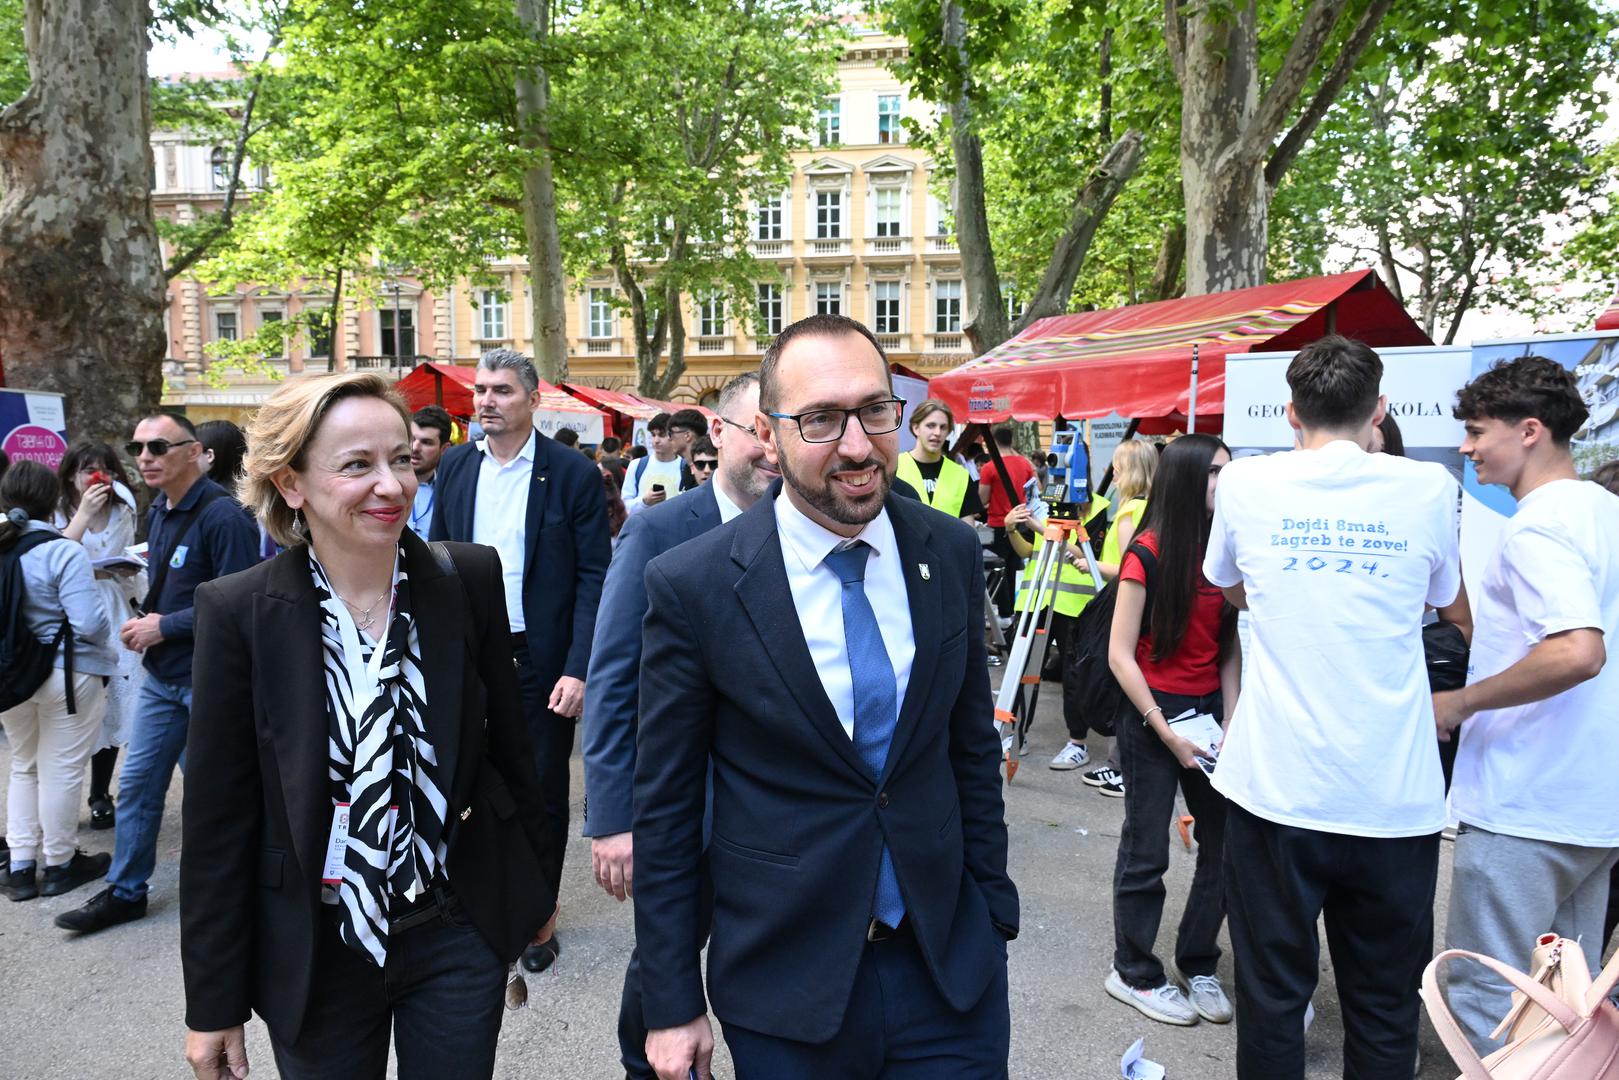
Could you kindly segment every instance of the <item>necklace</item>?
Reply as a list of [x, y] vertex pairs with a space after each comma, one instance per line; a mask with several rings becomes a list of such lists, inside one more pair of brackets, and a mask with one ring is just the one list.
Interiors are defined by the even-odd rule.
[[363, 608], [334, 590], [339, 599], [360, 616], [356, 620], [356, 628], [362, 631], [368, 630], [375, 621], [374, 608], [386, 597], [390, 596], [392, 591], [391, 584], [369, 606]]

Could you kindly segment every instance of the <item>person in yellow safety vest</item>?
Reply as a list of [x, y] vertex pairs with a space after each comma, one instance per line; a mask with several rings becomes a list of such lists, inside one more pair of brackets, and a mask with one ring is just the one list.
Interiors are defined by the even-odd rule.
[[[1104, 583], [1117, 576], [1124, 551], [1128, 549], [1146, 509], [1146, 496], [1151, 489], [1159, 457], [1158, 448], [1150, 442], [1132, 439], [1119, 444], [1112, 457], [1113, 492], [1121, 504], [1107, 531], [1102, 548], [1097, 557], [1097, 570]], [[1066, 702], [1064, 712], [1070, 738], [1050, 762], [1050, 768], [1061, 771], [1082, 768], [1090, 759], [1087, 742], [1090, 726], [1077, 709]], [[1122, 774], [1118, 766], [1116, 747], [1106, 762], [1082, 775], [1082, 780], [1107, 796], [1120, 798], [1123, 794]]]
[[[1054, 595], [1049, 588], [1042, 601], [1042, 607], [1053, 607], [1055, 614], [1065, 620], [1071, 620], [1079, 615], [1100, 587], [1081, 567], [1084, 558], [1083, 551], [1076, 541], [1075, 530], [1070, 530]], [[1045, 542], [1043, 533], [1030, 518], [1027, 504], [1012, 507], [1007, 516], [1008, 537], [1013, 547], [1024, 560], [1024, 567], [1018, 585], [1014, 607], [1015, 612], [1027, 610], [1031, 603], [1040, 551]], [[1100, 495], [1094, 495], [1086, 512], [1086, 524], [1106, 513], [1110, 505], [1109, 500]], [[1032, 544], [1016, 529], [1020, 525], [1027, 525], [1036, 530]], [[1065, 640], [1060, 632], [1055, 637]]]
[[965, 467], [943, 455], [944, 446], [954, 426], [953, 412], [943, 402], [930, 398], [917, 406], [908, 425], [916, 439], [916, 447], [898, 456], [897, 477], [906, 482], [916, 491], [923, 502], [955, 517], [975, 517], [984, 511], [976, 487]]

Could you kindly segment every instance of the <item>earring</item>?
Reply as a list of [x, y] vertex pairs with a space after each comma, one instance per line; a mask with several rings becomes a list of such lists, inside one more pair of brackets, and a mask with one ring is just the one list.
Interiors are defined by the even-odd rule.
[[294, 508], [294, 519], [292, 525], [292, 532], [301, 540], [308, 540], [308, 530], [307, 523], [302, 513], [301, 508]]

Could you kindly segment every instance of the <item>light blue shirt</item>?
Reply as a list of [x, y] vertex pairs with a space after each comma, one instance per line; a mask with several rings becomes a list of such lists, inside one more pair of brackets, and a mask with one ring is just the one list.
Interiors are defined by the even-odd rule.
[[428, 540], [435, 504], [435, 489], [433, 478], [419, 482], [409, 518], [409, 527], [420, 539]]

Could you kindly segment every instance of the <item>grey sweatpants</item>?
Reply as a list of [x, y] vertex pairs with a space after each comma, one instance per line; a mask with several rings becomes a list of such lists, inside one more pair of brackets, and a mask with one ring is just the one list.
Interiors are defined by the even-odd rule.
[[[1611, 869], [1619, 857], [1619, 848], [1591, 848], [1494, 833], [1463, 823], [1456, 836], [1446, 947], [1480, 952], [1527, 972], [1537, 936], [1549, 932], [1582, 942], [1591, 972], [1599, 971], [1604, 943], [1601, 939]], [[1481, 1057], [1502, 1044], [1488, 1037], [1510, 1008], [1510, 986], [1483, 966], [1460, 959], [1449, 964], [1447, 998], [1460, 1025]]]

